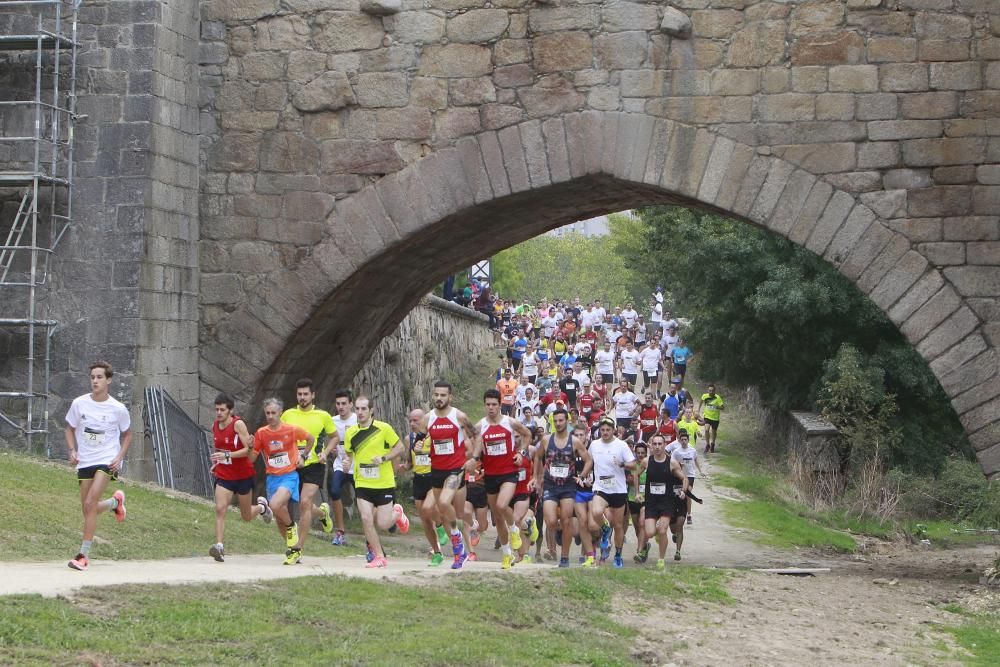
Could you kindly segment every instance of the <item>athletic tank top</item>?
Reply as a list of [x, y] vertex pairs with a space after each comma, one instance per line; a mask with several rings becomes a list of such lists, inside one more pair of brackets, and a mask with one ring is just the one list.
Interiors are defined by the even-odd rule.
[[514, 461], [515, 451], [515, 437], [510, 417], [502, 416], [499, 424], [494, 424], [485, 419], [480, 422], [480, 435], [483, 441], [482, 462], [484, 473], [490, 476], [496, 476], [510, 474], [517, 472], [518, 468]]
[[593, 395], [589, 392], [588, 392], [581, 395], [578, 400], [579, 402], [581, 411], [585, 412], [589, 412], [593, 411], [594, 399]]
[[674, 497], [673, 490], [673, 485], [676, 480], [670, 471], [670, 459], [669, 455], [662, 463], [657, 461], [651, 455], [647, 460], [647, 466], [645, 474], [644, 494], [646, 503], [666, 502]]
[[415, 449], [417, 442], [415, 438], [416, 434], [410, 432], [409, 437], [409, 442], [413, 473], [416, 475], [423, 475], [431, 473], [431, 461], [430, 454], [428, 450], [429, 439], [425, 437], [424, 444], [424, 453], [416, 453]]
[[590, 482], [590, 484], [586, 485], [577, 484], [576, 486], [578, 491], [588, 492], [592, 490], [593, 474], [591, 470], [586, 479], [582, 478], [582, 474], [585, 464], [583, 457], [579, 456], [578, 454], [574, 454], [575, 472], [577, 477], [581, 477], [581, 481], [586, 482]]
[[458, 422], [458, 409], [453, 407], [446, 416], [439, 416], [434, 412], [429, 422], [428, 434], [431, 439], [431, 465], [433, 470], [453, 470], [463, 467], [466, 461], [465, 440], [464, 432]]
[[[255, 470], [248, 457], [234, 458], [227, 464], [224, 460], [214, 466], [213, 473], [217, 478], [225, 480], [240, 480], [255, 477]], [[233, 415], [229, 425], [225, 429], [220, 429], [217, 422], [213, 422], [212, 430], [215, 450], [234, 452], [244, 447], [235, 430], [235, 423], [242, 419], [238, 416]]]
[[658, 414], [658, 408], [654, 405], [649, 407], [643, 407], [639, 414], [640, 426], [640, 430], [646, 434], [652, 434], [656, 428], [656, 418]]
[[572, 443], [572, 434], [567, 431], [567, 442], [565, 448], [560, 448], [556, 445], [555, 434], [551, 434], [546, 448], [544, 480], [546, 486], [562, 486], [573, 481], [571, 476], [574, 468], [574, 449]]
[[532, 477], [533, 460], [530, 456], [528, 450], [521, 451], [522, 459], [522, 463], [518, 471], [518, 479], [515, 491], [515, 495], [526, 495], [530, 493], [528, 484]]

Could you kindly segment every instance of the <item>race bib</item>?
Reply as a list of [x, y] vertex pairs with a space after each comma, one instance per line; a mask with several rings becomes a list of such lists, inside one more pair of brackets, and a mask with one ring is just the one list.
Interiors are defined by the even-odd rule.
[[602, 488], [606, 490], [612, 490], [615, 486], [615, 478], [612, 476], [599, 477], [599, 484]]
[[524, 468], [521, 468], [518, 472], [518, 482], [522, 482], [526, 480], [527, 472]]
[[84, 438], [87, 442], [95, 444], [103, 443], [105, 439], [105, 432], [95, 431], [85, 427], [84, 432]]
[[429, 454], [417, 454], [415, 457], [414, 462], [416, 466], [431, 466], [431, 458]]
[[268, 461], [271, 467], [278, 468], [290, 466], [290, 459], [287, 452], [278, 452], [280, 453], [273, 454], [268, 457]]
[[506, 443], [498, 443], [496, 444], [488, 444], [486, 447], [486, 451], [489, 456], [504, 456], [507, 452], [507, 448]]
[[450, 455], [455, 453], [455, 449], [453, 440], [433, 440], [434, 453], [438, 455]]
[[642, 426], [652, 426], [655, 424], [655, 420], [649, 419], [642, 419], [640, 423], [641, 423]]
[[360, 464], [360, 469], [361, 477], [364, 479], [370, 479], [374, 480], [379, 478], [379, 473], [380, 465], [372, 464]]
[[552, 464], [549, 469], [550, 476], [555, 479], [565, 479], [569, 477], [569, 464]]
[[472, 474], [466, 474], [466, 481], [469, 483], [475, 483], [476, 481], [476, 474], [474, 473]]
[[683, 485], [674, 485], [673, 488], [674, 494], [679, 498], [683, 498], [684, 494], [683, 489]]
[[649, 493], [652, 495], [665, 495], [666, 491], [666, 483], [651, 483], [649, 486]]

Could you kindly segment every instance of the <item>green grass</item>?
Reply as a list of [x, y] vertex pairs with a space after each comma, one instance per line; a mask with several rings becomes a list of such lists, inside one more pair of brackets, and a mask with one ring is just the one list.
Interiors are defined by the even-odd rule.
[[[80, 544], [82, 523], [78, 483], [72, 468], [0, 451], [0, 489], [4, 489], [4, 502], [0, 504], [0, 560], [28, 559], [37, 561], [68, 558], [77, 552]], [[214, 506], [127, 481], [109, 485], [109, 489], [123, 488], [127, 494], [128, 520], [119, 525], [109, 513], [100, 516], [91, 555], [96, 559], [147, 559], [206, 555], [208, 547], [214, 542]], [[265, 525], [259, 520], [245, 524], [234, 509], [227, 518], [225, 545], [229, 554], [279, 552], [284, 548], [273, 524]], [[312, 554], [328, 556], [352, 554], [356, 551], [332, 547], [328, 540], [312, 539], [306, 546]]]
[[544, 592], [538, 576], [451, 576], [424, 587], [335, 577], [313, 577], [249, 585], [217, 585], [193, 587], [128, 586], [111, 589], [87, 589], [70, 600], [23, 596], [0, 599], [0, 663], [63, 664], [126, 662], [133, 664], [231, 664], [502, 665], [639, 665], [630, 652], [630, 643], [637, 633], [612, 612], [611, 598], [617, 594], [640, 600], [649, 608], [660, 608], [673, 596], [724, 603], [730, 600], [722, 586], [728, 575], [720, 571], [686, 567], [672, 569], [668, 575], [649, 571], [591, 572], [572, 570], [545, 577]]
[[963, 663], [975, 667], [984, 667], [997, 665], [1000, 654], [1000, 617], [994, 614], [973, 614], [954, 604], [948, 604], [945, 609], [962, 617], [965, 622], [958, 626], [946, 627], [945, 631], [952, 635], [958, 645], [966, 651], [966, 655], [960, 657]]

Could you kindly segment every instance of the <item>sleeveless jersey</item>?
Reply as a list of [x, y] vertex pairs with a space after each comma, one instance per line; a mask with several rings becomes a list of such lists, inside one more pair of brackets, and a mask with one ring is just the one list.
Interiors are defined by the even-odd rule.
[[574, 468], [574, 452], [571, 433], [567, 432], [567, 442], [565, 448], [560, 448], [556, 445], [555, 434], [551, 435], [546, 448], [544, 466], [545, 464], [544, 481], [546, 486], [562, 486], [573, 481], [571, 475]]
[[431, 465], [433, 470], [453, 470], [463, 467], [466, 461], [465, 434], [458, 422], [458, 409], [453, 407], [446, 416], [438, 416], [435, 412], [429, 421], [428, 434], [431, 440]]
[[586, 412], [590, 412], [593, 410], [594, 402], [594, 397], [592, 393], [588, 392], [581, 395], [578, 400], [581, 411]]
[[482, 462], [484, 473], [490, 476], [497, 476], [511, 474], [518, 471], [518, 466], [514, 463], [515, 449], [515, 436], [510, 417], [502, 416], [499, 424], [494, 424], [485, 419], [480, 422], [480, 435], [483, 441]]
[[674, 478], [670, 471], [670, 456], [660, 463], [651, 455], [647, 460], [646, 477], [643, 491], [646, 503], [660, 505], [668, 502], [672, 503]]
[[[223, 461], [214, 466], [213, 473], [217, 478], [231, 481], [247, 479], [255, 476], [255, 470], [248, 457], [232, 459], [229, 464]], [[234, 414], [230, 423], [226, 428], [220, 429], [217, 422], [213, 422], [212, 430], [214, 442], [215, 450], [234, 452], [244, 447], [235, 431], [235, 423], [242, 419]]]
[[518, 471], [518, 479], [515, 491], [515, 496], [530, 494], [528, 484], [532, 477], [533, 460], [529, 455], [528, 449], [521, 452], [522, 458], [522, 463]]
[[429, 450], [429, 439], [425, 437], [423, 444], [424, 453], [419, 453], [415, 450], [417, 442], [414, 433], [409, 433], [409, 439], [410, 453], [412, 464], [412, 470], [415, 475], [423, 475], [431, 473], [431, 460]]
[[668, 443], [676, 439], [677, 431], [673, 420], [669, 419], [660, 424], [657, 430], [658, 434], [662, 435], [666, 438]]

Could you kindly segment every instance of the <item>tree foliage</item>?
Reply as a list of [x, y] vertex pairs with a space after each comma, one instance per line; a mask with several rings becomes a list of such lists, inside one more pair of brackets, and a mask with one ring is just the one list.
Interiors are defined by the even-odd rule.
[[[894, 461], [918, 469], [933, 469], [948, 451], [970, 452], [955, 413], [927, 365], [877, 306], [823, 260], [785, 239], [742, 222], [707, 213], [672, 207], [652, 207], [640, 210], [642, 242], [631, 241], [622, 246], [623, 257], [650, 268], [651, 275], [667, 289], [677, 313], [693, 320], [684, 337], [699, 356], [700, 376], [738, 385], [755, 384], [768, 404], [779, 409], [813, 409], [824, 385], [838, 379], [837, 371], [852, 366], [864, 371], [856, 378], [860, 388], [875, 391], [874, 403], [864, 409], [879, 412], [886, 403], [884, 418], [893, 419], [900, 428], [902, 444], [891, 449]], [[893, 418], [887, 404], [890, 398], [897, 413]], [[851, 351], [840, 353], [846, 344]]]

